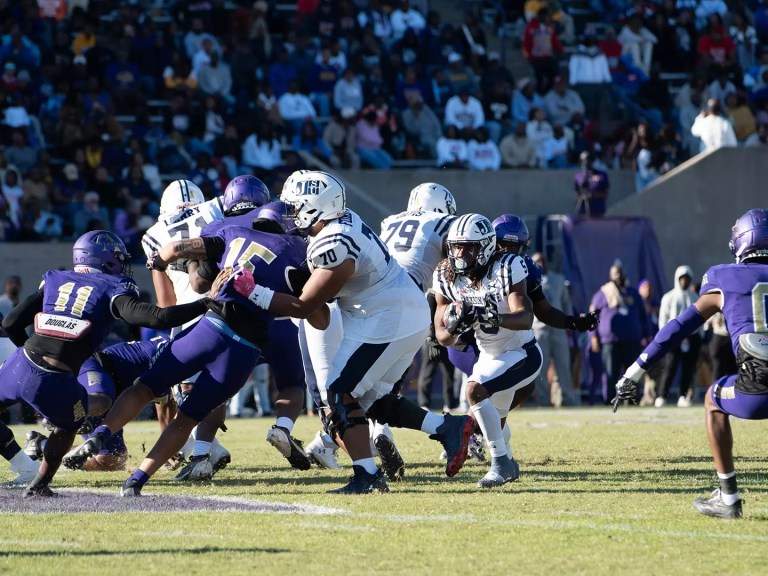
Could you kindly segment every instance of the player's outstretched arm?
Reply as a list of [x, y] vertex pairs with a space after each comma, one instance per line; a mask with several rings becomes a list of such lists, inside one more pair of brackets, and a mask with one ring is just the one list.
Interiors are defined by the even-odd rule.
[[597, 326], [599, 322], [599, 310], [594, 312], [585, 313], [577, 316], [573, 315], [569, 315], [554, 306], [545, 298], [533, 302], [533, 311], [536, 318], [548, 326], [559, 329], [577, 330], [582, 332], [594, 330]]
[[[215, 241], [214, 239], [191, 238], [172, 242], [166, 245], [157, 253], [152, 254], [147, 262], [147, 266], [150, 270], [163, 271], [167, 268], [167, 265], [181, 259], [187, 259], [202, 260], [207, 259], [210, 255], [210, 249]], [[223, 242], [217, 242], [216, 244], [223, 244]], [[220, 251], [223, 252], [223, 245]]]
[[163, 308], [146, 303], [133, 296], [127, 295], [122, 295], [114, 299], [113, 306], [114, 312], [127, 323], [157, 329], [168, 329], [182, 325], [205, 313], [207, 309], [207, 305], [210, 301], [207, 297], [191, 303]]

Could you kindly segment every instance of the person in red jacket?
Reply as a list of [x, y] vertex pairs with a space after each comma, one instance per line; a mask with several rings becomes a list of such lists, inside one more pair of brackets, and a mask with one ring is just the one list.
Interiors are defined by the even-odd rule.
[[552, 87], [554, 78], [559, 74], [558, 56], [563, 53], [563, 47], [559, 40], [554, 26], [551, 22], [548, 9], [543, 7], [538, 13], [525, 27], [523, 42], [523, 54], [532, 66], [540, 93], [546, 93]]

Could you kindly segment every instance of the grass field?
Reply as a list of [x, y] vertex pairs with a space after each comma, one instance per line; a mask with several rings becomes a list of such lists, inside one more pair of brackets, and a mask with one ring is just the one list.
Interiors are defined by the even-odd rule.
[[[616, 415], [605, 409], [516, 411], [512, 418], [513, 445], [521, 466], [521, 480], [490, 492], [474, 486], [486, 466], [472, 461], [453, 479], [443, 477], [439, 444], [416, 432], [397, 431], [398, 444], [407, 463], [407, 481], [391, 485], [391, 494], [349, 497], [324, 494], [345, 482], [348, 470], [295, 472], [264, 439], [271, 420], [233, 420], [222, 441], [233, 453], [233, 463], [209, 485], [190, 486], [171, 483], [173, 472], [161, 471], [145, 489], [147, 495], [181, 494], [202, 497], [226, 496], [264, 502], [312, 505], [312, 509], [295, 508], [289, 512], [148, 512], [0, 515], [0, 574], [52, 574], [278, 574], [282, 575], [453, 574], [766, 574], [765, 547], [768, 542], [768, 492], [766, 484], [766, 423], [735, 421], [737, 467], [746, 504], [744, 521], [725, 521], [699, 516], [692, 507], [693, 498], [709, 493], [715, 483], [700, 407], [689, 409], [621, 409]], [[116, 491], [128, 473], [87, 473], [61, 470], [55, 487]], [[136, 465], [143, 444], [148, 449], [158, 433], [153, 422], [132, 424], [126, 435]], [[309, 442], [317, 427], [314, 419], [301, 418], [294, 435]], [[16, 427], [19, 440], [28, 428]], [[12, 477], [5, 467], [1, 480]]]

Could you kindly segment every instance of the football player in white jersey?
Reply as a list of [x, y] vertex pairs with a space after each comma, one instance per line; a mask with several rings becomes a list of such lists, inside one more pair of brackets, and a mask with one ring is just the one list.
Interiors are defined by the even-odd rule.
[[[202, 190], [193, 182], [186, 180], [175, 180], [168, 185], [162, 195], [158, 222], [146, 231], [142, 239], [142, 245], [148, 258], [167, 244], [180, 239], [199, 237], [203, 228], [210, 223], [223, 218], [223, 208], [222, 199], [218, 197], [206, 202]], [[214, 437], [224, 421], [226, 407], [222, 406], [213, 412], [195, 428], [183, 452], [182, 458], [189, 454], [189, 462], [174, 479], [181, 481], [205, 481], [230, 462], [231, 455]], [[171, 264], [165, 272], [152, 270], [152, 278], [159, 307], [165, 307], [195, 301], [205, 296], [194, 291], [190, 285], [186, 261]], [[197, 319], [172, 331], [172, 335], [195, 323]], [[162, 419], [167, 422], [174, 414], [163, 414]], [[178, 388], [180, 390], [193, 383], [193, 379]], [[158, 411], [169, 408], [167, 404], [157, 407]], [[162, 414], [158, 413], [159, 421]]]
[[434, 275], [433, 288], [437, 294], [437, 308], [434, 320], [438, 341], [445, 346], [455, 345], [462, 332], [474, 329], [480, 355], [467, 384], [467, 401], [482, 431], [492, 457], [491, 469], [477, 484], [481, 487], [489, 488], [516, 480], [519, 475], [518, 464], [507, 450], [503, 430], [508, 412], [532, 393], [535, 379], [542, 367], [542, 355], [531, 330], [533, 319], [532, 304], [526, 293], [527, 266], [519, 255], [496, 253], [496, 234], [490, 220], [478, 214], [468, 214], [459, 217], [451, 226], [447, 238], [449, 256], [438, 267]]
[[[392, 256], [405, 270], [422, 291], [427, 291], [431, 286], [432, 275], [436, 267], [445, 256], [445, 238], [451, 222], [455, 219], [456, 209], [455, 199], [448, 189], [439, 184], [427, 182], [418, 185], [411, 190], [406, 211], [388, 217], [382, 221], [380, 235]], [[382, 460], [382, 466], [390, 479], [402, 477], [404, 470], [404, 463], [395, 445], [391, 431], [386, 424], [374, 423], [372, 438], [374, 445]], [[434, 297], [430, 294], [428, 298], [432, 310], [434, 310]]]
[[[234, 278], [235, 288], [262, 307], [280, 315], [305, 318], [322, 307], [329, 300], [337, 298], [343, 326], [343, 339], [332, 361], [326, 403], [331, 412], [329, 429], [343, 442], [353, 461], [354, 474], [349, 484], [332, 492], [354, 494], [389, 491], [381, 469], [377, 468], [370, 446], [366, 411], [392, 391], [394, 385], [410, 365], [426, 336], [429, 323], [429, 310], [422, 292], [389, 254], [381, 240], [356, 214], [346, 208], [346, 195], [343, 183], [332, 174], [311, 170], [294, 178], [281, 197], [291, 210], [296, 226], [308, 235], [307, 261], [312, 272], [299, 298], [273, 291], [257, 284], [244, 271]], [[464, 463], [468, 439], [474, 427], [474, 420], [467, 416], [439, 416], [422, 410], [413, 403], [417, 418], [408, 418], [409, 426], [429, 433], [442, 442], [449, 455], [448, 475], [453, 476]], [[406, 406], [399, 408], [394, 418], [402, 420]]]

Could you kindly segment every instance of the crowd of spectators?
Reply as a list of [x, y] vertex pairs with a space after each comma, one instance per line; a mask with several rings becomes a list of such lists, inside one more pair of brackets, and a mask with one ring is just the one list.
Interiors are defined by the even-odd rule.
[[[455, 169], [496, 170], [501, 167], [562, 169], [576, 165], [582, 152], [591, 152], [599, 166], [636, 169], [639, 189], [690, 155], [717, 145], [765, 146], [768, 115], [768, 6], [747, 0], [667, 0], [661, 2], [617, 0], [534, 0], [490, 4], [492, 15], [503, 8], [509, 22], [516, 22], [522, 54], [531, 66], [527, 74], [514, 79], [507, 64], [514, 56], [489, 49], [489, 36], [497, 32], [482, 2], [471, 3], [462, 21], [444, 22], [434, 0], [311, 0], [292, 2], [202, 0], [0, 0], [0, 89], [2, 120], [0, 162], [0, 240], [51, 240], [73, 237], [94, 227], [116, 230], [138, 256], [140, 234], [158, 214], [158, 198], [167, 179], [186, 176], [212, 197], [237, 173], [251, 172], [277, 188], [288, 173], [306, 164], [306, 152], [334, 168], [388, 169], [417, 164]], [[588, 19], [571, 15], [577, 5], [592, 12]]]

